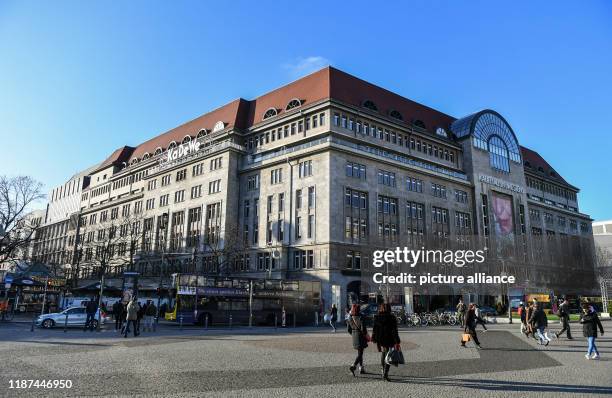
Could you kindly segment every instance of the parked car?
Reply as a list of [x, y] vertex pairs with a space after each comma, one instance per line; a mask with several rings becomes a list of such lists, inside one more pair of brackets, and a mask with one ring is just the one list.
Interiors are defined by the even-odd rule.
[[479, 306], [480, 310], [481, 316], [495, 316], [497, 315], [497, 311], [493, 308], [489, 306]]
[[[43, 314], [36, 319], [35, 324], [39, 327], [48, 329], [57, 326], [63, 327], [66, 322], [66, 315], [68, 315], [67, 326], [75, 327], [73, 326], [81, 327], [85, 326], [87, 316], [85, 307], [71, 307], [63, 311], [56, 313]], [[98, 308], [94, 322], [94, 327], [97, 327], [98, 319], [99, 318], [102, 324], [111, 319], [107, 314], [103, 312], [100, 315], [100, 311]]]

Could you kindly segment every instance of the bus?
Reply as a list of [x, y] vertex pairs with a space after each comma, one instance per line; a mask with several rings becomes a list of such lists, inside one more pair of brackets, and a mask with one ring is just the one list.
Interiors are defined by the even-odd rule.
[[[262, 279], [255, 279], [231, 277], [212, 277], [196, 274], [174, 274], [169, 306], [170, 310], [165, 313], [165, 320], [202, 325], [230, 325], [230, 316], [232, 325], [249, 325], [249, 314], [252, 314], [252, 325], [281, 325], [284, 315], [285, 325], [305, 325], [314, 323], [319, 309], [321, 297], [321, 281]], [[251, 295], [251, 285], [253, 290]]]

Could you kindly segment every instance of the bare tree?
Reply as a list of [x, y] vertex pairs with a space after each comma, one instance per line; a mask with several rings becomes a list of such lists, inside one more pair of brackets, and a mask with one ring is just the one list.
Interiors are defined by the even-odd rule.
[[246, 246], [244, 241], [237, 226], [232, 225], [224, 230], [223, 238], [220, 238], [218, 229], [214, 229], [209, 227], [205, 229], [202, 255], [206, 258], [209, 258], [211, 268], [207, 270], [220, 276], [225, 276], [232, 272], [232, 267], [240, 256], [246, 252]]
[[28, 176], [20, 176], [14, 177], [0, 176], [0, 259], [11, 259], [21, 249], [27, 246], [31, 241], [37, 226], [27, 216], [33, 204], [45, 197], [42, 191], [42, 184]]

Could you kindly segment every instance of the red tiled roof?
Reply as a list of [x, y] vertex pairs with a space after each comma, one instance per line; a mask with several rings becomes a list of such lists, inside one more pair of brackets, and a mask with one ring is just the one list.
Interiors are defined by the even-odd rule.
[[577, 188], [568, 183], [539, 153], [523, 146], [520, 146], [521, 151], [524, 163], [525, 163], [525, 170], [544, 178], [558, 182], [572, 188], [577, 189]]
[[195, 137], [200, 130], [204, 128], [210, 131], [217, 121], [223, 121], [227, 127], [247, 128], [261, 122], [264, 114], [269, 108], [276, 108], [280, 115], [284, 112], [286, 105], [294, 98], [299, 99], [305, 106], [321, 100], [332, 98], [350, 105], [361, 107], [365, 100], [373, 101], [377, 105], [379, 114], [386, 117], [392, 109], [402, 113], [404, 124], [408, 125], [420, 119], [431, 133], [439, 126], [450, 132], [450, 125], [455, 118], [415, 102], [332, 67], [326, 67], [250, 101], [240, 98], [147, 141], [134, 148], [126, 147], [119, 149], [103, 162], [100, 167], [123, 162], [129, 162], [134, 158], [141, 159], [145, 153], [153, 154], [157, 147], [164, 149], [173, 141], [180, 143], [186, 135]]

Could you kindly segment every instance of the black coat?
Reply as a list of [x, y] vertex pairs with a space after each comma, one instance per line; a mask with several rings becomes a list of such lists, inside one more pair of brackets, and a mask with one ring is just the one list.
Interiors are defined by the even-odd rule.
[[347, 322], [347, 331], [352, 337], [353, 348], [356, 349], [365, 348], [368, 346], [366, 337], [367, 333], [367, 329], [361, 317], [359, 316], [350, 316]]
[[86, 313], [89, 314], [95, 314], [97, 311], [98, 307], [97, 302], [93, 301], [89, 301], [87, 304], [86, 309]]
[[547, 327], [547, 317], [545, 312], [541, 309], [537, 309], [531, 314], [531, 318], [529, 319], [529, 323], [534, 325], [534, 327], [538, 328]]
[[477, 321], [484, 322], [481, 318], [477, 316], [475, 310], [468, 310], [465, 315], [464, 321], [465, 328], [463, 329], [475, 329], [477, 324]]
[[598, 327], [602, 335], [604, 332], [603, 327], [598, 317], [597, 313], [594, 312], [586, 314], [581, 314], [580, 323], [583, 324], [583, 333], [584, 337], [597, 337], [597, 329]]
[[400, 344], [400, 340], [398, 332], [397, 321], [396, 317], [392, 314], [379, 314], [374, 317], [374, 322], [372, 336], [372, 341], [376, 343], [380, 352], [381, 347], [388, 348], [392, 347], [396, 344]]

